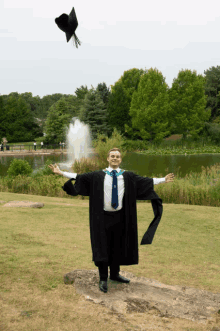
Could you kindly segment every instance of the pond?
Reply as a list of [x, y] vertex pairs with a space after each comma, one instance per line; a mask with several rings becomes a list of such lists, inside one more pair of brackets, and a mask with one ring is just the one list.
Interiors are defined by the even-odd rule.
[[[164, 177], [168, 173], [173, 173], [177, 175], [179, 171], [179, 175], [183, 178], [187, 174], [191, 172], [200, 173], [202, 166], [206, 168], [214, 165], [220, 162], [220, 154], [210, 154], [184, 155], [151, 155], [153, 156], [146, 155], [130, 152], [124, 157], [122, 162], [120, 168], [132, 171], [141, 176], [153, 177], [153, 175], [159, 177]], [[41, 155], [25, 156], [19, 155], [15, 158], [20, 158], [25, 160], [29, 162], [32, 167], [34, 171], [44, 166], [45, 162], [49, 159], [53, 163], [59, 163], [61, 170], [68, 171], [70, 170], [67, 165], [64, 164], [67, 162], [67, 154], [55, 155]], [[14, 158], [16, 156], [4, 156], [0, 155], [0, 176], [5, 176], [9, 167], [10, 163]]]

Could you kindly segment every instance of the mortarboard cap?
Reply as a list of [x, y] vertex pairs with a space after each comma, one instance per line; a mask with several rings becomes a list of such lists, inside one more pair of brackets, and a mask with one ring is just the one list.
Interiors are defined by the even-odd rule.
[[76, 48], [78, 48], [78, 44], [81, 45], [81, 44], [75, 33], [76, 28], [77, 30], [78, 23], [75, 11], [73, 6], [71, 13], [70, 12], [69, 17], [67, 14], [63, 14], [57, 18], [55, 20], [56, 23], [61, 30], [66, 33], [66, 38], [68, 43], [70, 39], [72, 36], [73, 38], [73, 43], [75, 40], [75, 44]]

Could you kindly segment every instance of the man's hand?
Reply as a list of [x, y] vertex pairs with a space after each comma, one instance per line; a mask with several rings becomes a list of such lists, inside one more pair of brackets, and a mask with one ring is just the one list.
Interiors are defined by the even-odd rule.
[[56, 174], [61, 175], [62, 175], [62, 173], [59, 168], [57, 164], [53, 165], [51, 164], [47, 166]]
[[174, 180], [174, 176], [175, 177], [173, 173], [171, 173], [165, 176], [165, 181], [166, 183], [171, 182], [175, 181]]

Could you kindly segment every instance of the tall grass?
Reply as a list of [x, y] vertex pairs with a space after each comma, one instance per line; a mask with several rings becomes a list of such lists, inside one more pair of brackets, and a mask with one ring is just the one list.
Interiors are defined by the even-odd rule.
[[[218, 148], [220, 154], [220, 147], [216, 146], [211, 146], [208, 141], [206, 146], [202, 140], [194, 143], [190, 137], [186, 142], [187, 146], [181, 146], [182, 142], [177, 140], [175, 141], [165, 141], [159, 146], [154, 146], [141, 141], [126, 141], [115, 129], [110, 139], [102, 134], [98, 134], [97, 140], [92, 142], [96, 154], [91, 158], [83, 158], [79, 161], [76, 160], [72, 166], [72, 171], [79, 174], [102, 169], [108, 166], [107, 158], [108, 152], [111, 148], [116, 147], [120, 148], [121, 152], [123, 158], [129, 150], [141, 151], [146, 154], [186, 154], [193, 154], [198, 153], [198, 149], [204, 152], [217, 152]], [[165, 184], [155, 185], [154, 189], [162, 199], [164, 203], [189, 204], [220, 207], [220, 164], [206, 168], [202, 167], [202, 172], [199, 174], [191, 173], [182, 179], [177, 171], [174, 182]], [[69, 197], [61, 188], [68, 179], [53, 174], [48, 167], [49, 159], [43, 168], [30, 176], [0, 177], [0, 191], [27, 194], [56, 197]], [[79, 196], [71, 198], [75, 199], [88, 199], [88, 197]], [[152, 177], [164, 177], [164, 174], [153, 174]]]
[[[220, 207], [220, 164], [206, 168], [202, 166], [202, 173], [199, 174], [191, 173], [183, 178], [182, 179], [177, 172], [174, 182], [157, 185], [154, 186], [154, 190], [162, 199], [164, 203], [187, 204]], [[34, 176], [25, 176], [19, 175], [15, 177], [0, 177], [0, 192], [8, 192], [46, 196], [65, 198], [63, 197], [70, 198], [62, 189], [63, 184], [69, 179], [52, 174], [36, 175]], [[75, 169], [77, 173], [82, 173], [90, 171], [98, 170], [94, 162], [86, 159], [84, 159], [77, 170], [77, 163]], [[89, 197], [78, 196], [71, 198], [75, 199], [89, 199]], [[155, 175], [151, 177], [162, 177], [165, 175]], [[90, 166], [94, 167], [92, 170]]]

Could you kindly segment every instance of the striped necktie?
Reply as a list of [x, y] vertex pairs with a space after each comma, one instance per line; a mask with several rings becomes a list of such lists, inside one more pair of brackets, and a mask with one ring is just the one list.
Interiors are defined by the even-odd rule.
[[111, 172], [113, 177], [112, 186], [112, 199], [111, 204], [114, 209], [116, 209], [117, 208], [119, 204], [118, 203], [118, 195], [117, 180], [116, 172], [117, 172], [116, 170], [112, 170], [112, 172]]

